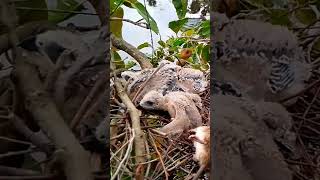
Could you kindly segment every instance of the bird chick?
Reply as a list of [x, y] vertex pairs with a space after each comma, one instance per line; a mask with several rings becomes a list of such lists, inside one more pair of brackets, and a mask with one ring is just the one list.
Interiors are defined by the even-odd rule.
[[292, 173], [289, 169], [282, 154], [279, 150], [277, 145], [274, 141], [274, 137], [273, 133], [265, 123], [266, 114], [267, 112], [262, 113], [263, 110], [257, 110], [261, 106], [257, 106], [255, 102], [250, 99], [225, 95], [215, 95], [212, 97], [215, 101], [215, 105], [213, 110], [214, 116], [219, 121], [215, 121], [215, 126], [214, 133], [216, 133], [215, 142], [215, 153], [219, 154], [215, 159], [215, 163], [219, 164], [219, 166], [215, 166], [215, 176], [217, 180], [232, 180], [236, 179], [261, 180], [271, 180], [275, 179], [288, 180], [292, 180]]
[[[208, 84], [206, 79], [204, 73], [199, 70], [197, 70], [190, 68], [184, 68], [177, 65], [175, 63], [164, 60], [160, 62], [165, 65], [159, 69], [157, 73], [153, 74], [153, 72], [158, 68], [146, 69], [136, 72], [126, 71], [121, 74], [122, 78], [126, 80], [127, 84], [127, 92], [130, 98], [134, 97], [142, 85], [143, 88], [136, 99], [136, 102], [140, 102], [144, 95], [149, 92], [153, 90], [161, 92], [165, 95], [169, 92], [178, 91], [182, 91], [192, 93], [197, 93], [203, 92], [206, 88]], [[148, 83], [145, 85], [142, 84], [149, 79]], [[150, 76], [152, 76], [150, 80]]]
[[204, 170], [209, 168], [210, 164], [210, 127], [208, 126], [200, 126], [189, 131], [195, 133], [195, 134], [189, 136], [189, 139], [193, 141], [195, 148], [194, 160], [196, 160], [199, 164], [200, 168], [197, 173], [194, 177], [193, 180], [194, 180], [198, 179]]
[[[303, 51], [300, 47], [296, 36], [285, 27], [263, 22], [251, 20], [227, 20], [225, 16], [219, 15], [213, 17], [213, 24], [215, 27], [215, 36], [217, 37], [216, 50], [215, 78], [219, 80], [231, 82], [235, 84], [240, 88], [242, 93], [247, 94], [250, 98], [275, 102], [283, 98], [297, 93], [303, 89], [306, 85], [305, 81], [308, 80], [311, 74], [311, 65], [306, 62]], [[255, 31], [252, 31], [252, 27], [257, 27]]]
[[174, 92], [170, 92], [164, 96], [161, 92], [155, 91], [151, 91], [146, 94], [140, 102], [140, 106], [145, 109], [152, 110], [160, 110], [167, 111], [171, 117], [172, 122], [159, 129], [163, 132], [167, 134], [175, 135], [199, 126], [202, 124], [202, 118], [200, 113], [198, 109], [202, 107], [201, 99], [199, 95], [185, 92], [180, 92], [178, 91]]
[[88, 53], [89, 49], [89, 46], [78, 36], [74, 33], [68, 31], [62, 30], [50, 30], [29, 38], [23, 41], [20, 45], [23, 48], [29, 51], [35, 51], [47, 56], [55, 63], [62, 53], [66, 50], [72, 51], [77, 50], [77, 52], [84, 52]]

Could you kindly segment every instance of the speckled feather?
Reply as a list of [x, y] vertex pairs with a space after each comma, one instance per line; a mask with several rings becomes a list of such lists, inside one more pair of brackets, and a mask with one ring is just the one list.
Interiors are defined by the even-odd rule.
[[266, 125], [257, 111], [258, 106], [255, 105], [255, 103], [244, 98], [222, 95], [214, 95], [215, 103], [215, 107], [213, 111], [215, 118], [220, 120], [215, 122], [214, 132], [216, 135], [215, 142], [216, 140], [216, 153], [220, 155], [216, 157], [216, 163], [220, 165], [215, 168], [217, 180], [231, 180], [236, 179], [259, 180], [270, 180], [275, 179], [290, 180], [292, 179], [292, 175], [286, 164], [282, 155], [279, 151], [273, 139], [273, 134]]
[[[155, 90], [163, 93], [163, 95], [168, 94], [166, 93], [177, 91], [181, 91], [193, 93], [199, 93], [205, 90], [208, 83], [206, 82], [204, 74], [201, 71], [189, 68], [183, 68], [179, 66], [174, 63], [164, 60], [160, 62], [165, 64], [158, 72], [154, 74], [150, 80], [146, 85], [141, 92], [139, 97], [137, 99], [137, 103], [141, 100], [145, 94], [153, 90]], [[136, 93], [140, 87], [151, 75], [157, 68], [152, 69], [148, 69], [136, 72], [126, 71], [122, 73], [122, 77], [127, 80], [127, 90], [129, 97], [133, 98]]]
[[[213, 23], [217, 26], [215, 33], [217, 40], [218, 59], [216, 68], [218, 76], [216, 78], [220, 80], [233, 81], [243, 92], [258, 99], [266, 99], [275, 101], [281, 97], [291, 95], [299, 91], [305, 86], [305, 82], [310, 76], [311, 66], [305, 62], [304, 52], [299, 46], [296, 36], [291, 32], [287, 28], [253, 20], [229, 20], [219, 13], [214, 19]], [[255, 27], [254, 31], [251, 27]], [[260, 94], [254, 94], [258, 92]]]

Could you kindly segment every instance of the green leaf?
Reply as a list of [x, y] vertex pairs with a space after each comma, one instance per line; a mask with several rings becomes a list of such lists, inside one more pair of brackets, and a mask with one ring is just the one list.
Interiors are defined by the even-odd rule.
[[110, 0], [110, 14], [113, 15], [119, 7], [123, 4], [124, 4], [124, 0]]
[[201, 53], [201, 57], [204, 62], [205, 60], [205, 64], [206, 63], [210, 62], [210, 49], [209, 45], [205, 45], [202, 49]]
[[288, 12], [287, 10], [275, 9], [274, 10], [270, 10], [271, 12], [270, 14], [266, 14], [268, 15], [270, 19], [270, 23], [276, 25], [281, 25], [288, 26], [290, 24], [290, 20], [288, 16]]
[[205, 37], [210, 37], [210, 21], [208, 20], [204, 21], [199, 25], [197, 32], [200, 36]]
[[193, 54], [192, 55], [192, 64], [196, 64], [200, 66], [199, 60], [197, 55], [195, 53]]
[[186, 18], [182, 19], [176, 21], [173, 21], [169, 22], [169, 28], [176, 33], [178, 33], [182, 27], [183, 27], [186, 22], [187, 24], [188, 19]]
[[200, 70], [201, 69], [201, 65], [199, 64], [193, 64], [191, 65], [193, 69], [197, 69]]
[[134, 8], [132, 5], [132, 4], [137, 2], [137, 0], [125, 0], [123, 4], [127, 7], [130, 8]]
[[119, 56], [118, 52], [114, 51], [112, 51], [113, 62], [115, 65], [117, 69], [125, 68], [126, 66], [120, 55]]
[[296, 16], [299, 20], [301, 22], [306, 25], [308, 25], [312, 23], [316, 20], [316, 16], [314, 12], [310, 9], [301, 9], [296, 12]]
[[[78, 3], [77, 1], [73, 0], [57, 0], [57, 5], [56, 9], [66, 11], [78, 11], [80, 12], [86, 8], [83, 5], [83, 3]], [[49, 15], [48, 19], [50, 22], [57, 23], [61, 22], [72, 17], [76, 15], [76, 14], [69, 12], [71, 13], [62, 13], [50, 12], [49, 10], [48, 15]]]
[[145, 6], [140, 3], [141, 2], [136, 1], [136, 2], [130, 4], [138, 11], [138, 12], [146, 21], [146, 22], [150, 24], [150, 26], [151, 30], [155, 32], [157, 34], [159, 34], [159, 30], [156, 22], [155, 21], [150, 15], [146, 9]]
[[[123, 24], [122, 20], [112, 20], [110, 23], [110, 32], [111, 32], [117, 37], [122, 38], [122, 28]], [[124, 14], [123, 8], [119, 7], [114, 13], [111, 17], [114, 17], [122, 19]]]
[[186, 31], [183, 33], [185, 36], [192, 36], [194, 33], [194, 29], [190, 29]]
[[200, 44], [196, 47], [196, 52], [200, 57], [203, 47], [203, 46], [204, 45]]
[[132, 67], [136, 66], [136, 62], [132, 61], [128, 61], [125, 65], [125, 68], [128, 69], [132, 68]]
[[133, 8], [133, 7], [130, 2], [126, 1], [124, 1], [123, 5], [124, 5], [129, 8]]
[[172, 0], [172, 2], [176, 10], [177, 15], [179, 19], [180, 19], [184, 18], [187, 12], [188, 0]]
[[180, 46], [186, 42], [184, 39], [179, 39], [181, 38], [174, 40], [172, 45], [175, 47]]
[[165, 48], [166, 46], [165, 42], [161, 40], [160, 41], [159, 39], [158, 44]]
[[[19, 24], [22, 24], [33, 21], [44, 21], [48, 20], [48, 12], [46, 11], [36, 11], [31, 9], [27, 9], [28, 8], [47, 9], [47, 5], [46, 0], [27, 0], [25, 1], [19, 1], [15, 2], [15, 6], [17, 7], [17, 11], [19, 18]], [[26, 9], [24, 9], [25, 7]]]
[[151, 47], [151, 46], [148, 42], [144, 42], [146, 43], [141, 44], [136, 48], [138, 49], [142, 49], [147, 47]]

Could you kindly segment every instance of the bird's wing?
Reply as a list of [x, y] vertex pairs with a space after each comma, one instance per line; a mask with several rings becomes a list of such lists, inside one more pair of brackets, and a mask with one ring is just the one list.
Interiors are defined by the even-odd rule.
[[273, 61], [271, 66], [270, 75], [268, 81], [268, 85], [271, 91], [271, 92], [275, 93], [279, 92], [285, 88], [290, 86], [293, 84], [295, 76], [290, 64], [283, 63], [281, 62]]

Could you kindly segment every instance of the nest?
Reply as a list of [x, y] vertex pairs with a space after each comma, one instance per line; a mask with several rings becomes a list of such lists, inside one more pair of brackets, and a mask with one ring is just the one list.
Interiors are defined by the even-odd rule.
[[287, 155], [285, 150], [280, 148], [287, 159], [290, 168], [294, 173], [296, 179], [318, 179], [319, 175], [320, 159], [320, 108], [320, 73], [314, 73], [312, 79], [311, 77], [310, 84], [308, 90], [300, 94], [297, 102], [293, 105], [287, 108], [291, 114], [294, 121], [293, 125], [293, 129], [297, 136], [296, 142], [298, 147], [299, 152], [296, 152], [299, 157], [294, 157]]
[[[142, 114], [140, 118], [141, 122], [141, 128], [145, 135], [146, 152], [145, 175], [145, 179], [166, 179], [167, 176], [170, 179], [185, 179], [198, 171], [199, 167], [198, 163], [192, 160], [193, 155], [195, 151], [193, 144], [188, 138], [188, 134], [182, 134], [181, 136], [169, 138], [170, 137], [163, 137], [151, 131], [151, 129], [162, 127], [171, 121], [171, 118], [167, 112], [159, 111], [149, 111], [138, 107]], [[137, 173], [137, 169], [135, 169], [134, 157], [133, 153], [126, 154], [127, 149], [132, 148], [131, 141], [132, 136], [131, 123], [129, 115], [126, 115], [120, 100], [115, 91], [114, 86], [111, 96], [111, 124], [110, 138], [111, 136], [110, 149], [111, 156], [110, 167], [113, 175], [119, 168], [119, 178], [121, 179], [128, 176], [132, 177]], [[208, 87], [200, 95], [203, 103], [203, 107], [200, 112], [202, 116], [203, 124], [210, 124], [210, 87]], [[201, 179], [209, 179], [204, 174]], [[207, 75], [207, 79], [209, 79], [210, 75]], [[122, 166], [119, 164], [123, 161]]]

